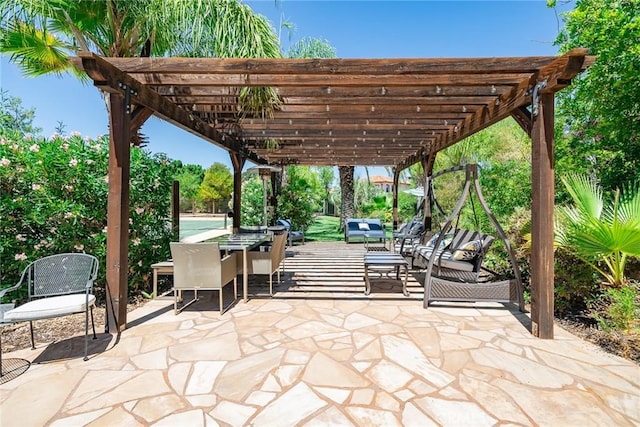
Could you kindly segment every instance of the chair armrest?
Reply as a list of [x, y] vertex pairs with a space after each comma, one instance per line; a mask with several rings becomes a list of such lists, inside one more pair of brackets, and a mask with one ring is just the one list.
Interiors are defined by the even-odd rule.
[[0, 298], [4, 297], [5, 294], [15, 290], [18, 289], [21, 284], [22, 280], [21, 278], [21, 281], [17, 284], [11, 287], [2, 289], [0, 291]]
[[7, 293], [15, 290], [19, 288], [24, 280], [26, 274], [30, 267], [32, 263], [30, 263], [23, 271], [20, 278], [19, 282], [15, 285], [11, 287], [2, 289], [0, 289], [0, 300]]

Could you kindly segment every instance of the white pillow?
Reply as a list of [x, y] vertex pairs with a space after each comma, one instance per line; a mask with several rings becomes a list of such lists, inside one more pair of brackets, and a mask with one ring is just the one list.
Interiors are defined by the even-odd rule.
[[452, 257], [455, 260], [462, 260], [467, 261], [471, 260], [477, 256], [480, 251], [482, 247], [482, 240], [474, 240], [464, 244], [458, 248], [453, 252]]
[[368, 223], [364, 223], [360, 222], [362, 223], [358, 223], [359, 230], [366, 231], [370, 231], [370, 228]]

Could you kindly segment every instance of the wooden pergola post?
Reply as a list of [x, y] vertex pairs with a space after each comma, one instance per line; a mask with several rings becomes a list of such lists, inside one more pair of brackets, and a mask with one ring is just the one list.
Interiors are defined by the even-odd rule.
[[172, 202], [171, 206], [172, 210], [172, 232], [174, 241], [178, 241], [180, 237], [180, 210], [179, 206], [180, 202], [180, 188], [179, 181], [175, 180], [174, 179], [172, 187]]
[[234, 233], [238, 233], [240, 228], [241, 216], [241, 202], [242, 180], [242, 170], [247, 159], [240, 154], [235, 152], [229, 152], [234, 171], [233, 174], [233, 189], [233, 209], [232, 207], [233, 215], [232, 228]]
[[106, 274], [107, 290], [106, 294], [107, 308], [107, 318], [105, 329], [108, 333], [112, 326], [119, 332], [126, 327], [126, 318], [128, 294], [128, 250], [130, 175], [130, 108], [129, 95], [113, 92], [109, 94], [110, 117], [109, 115], [110, 132], [107, 215], [106, 262]]
[[542, 93], [539, 97], [538, 106], [533, 105], [532, 124], [532, 218], [531, 273], [532, 305], [531, 311], [532, 325], [532, 334], [537, 337], [547, 339], [553, 339], [554, 315], [554, 255], [553, 251], [554, 231], [554, 93]]
[[397, 229], [399, 221], [398, 212], [398, 193], [399, 181], [400, 169], [397, 167], [393, 167], [393, 186], [392, 190], [393, 190], [392, 194], [393, 198], [392, 205], [393, 230]]
[[423, 186], [424, 190], [423, 209], [423, 222], [425, 230], [430, 231], [432, 230], [432, 208], [431, 203], [432, 195], [430, 194], [431, 190], [431, 178], [435, 161], [436, 153], [435, 151], [430, 151], [428, 155], [423, 155], [421, 158], [421, 163], [423, 168], [424, 178]]

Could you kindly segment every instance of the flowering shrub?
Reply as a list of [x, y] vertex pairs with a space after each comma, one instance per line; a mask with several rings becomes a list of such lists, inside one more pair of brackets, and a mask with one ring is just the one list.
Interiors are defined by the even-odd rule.
[[[108, 135], [93, 140], [74, 133], [69, 137], [56, 134], [47, 139], [0, 129], [0, 248], [0, 282], [4, 288], [16, 284], [24, 267], [30, 262], [51, 254], [67, 252], [84, 252], [96, 256], [101, 262], [100, 274], [96, 286], [105, 286], [106, 220], [108, 185]], [[129, 271], [129, 286], [131, 291], [150, 290], [150, 264], [168, 258], [171, 233], [169, 222], [172, 179], [176, 167], [165, 157], [158, 155], [153, 156], [141, 149], [131, 148], [131, 167]], [[26, 297], [26, 287], [18, 297], [22, 299]]]

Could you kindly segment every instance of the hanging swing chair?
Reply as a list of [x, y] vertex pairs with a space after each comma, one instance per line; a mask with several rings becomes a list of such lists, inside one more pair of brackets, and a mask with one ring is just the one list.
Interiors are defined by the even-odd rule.
[[[513, 302], [518, 304], [520, 311], [524, 311], [523, 290], [521, 276], [513, 250], [502, 228], [490, 210], [482, 194], [478, 179], [478, 164], [470, 164], [453, 168], [437, 173], [440, 175], [458, 170], [465, 169], [465, 184], [460, 198], [439, 233], [435, 234], [427, 244], [415, 248], [414, 253], [426, 260], [424, 307], [428, 308], [431, 302], [438, 301], [468, 302], [485, 301], [506, 303]], [[457, 228], [457, 219], [467, 199], [471, 194], [471, 187], [475, 192], [478, 200], [503, 243], [508, 254], [514, 275], [513, 279], [499, 277], [482, 266], [483, 258], [495, 238], [481, 232]], [[456, 220], [456, 227], [452, 226]]]

